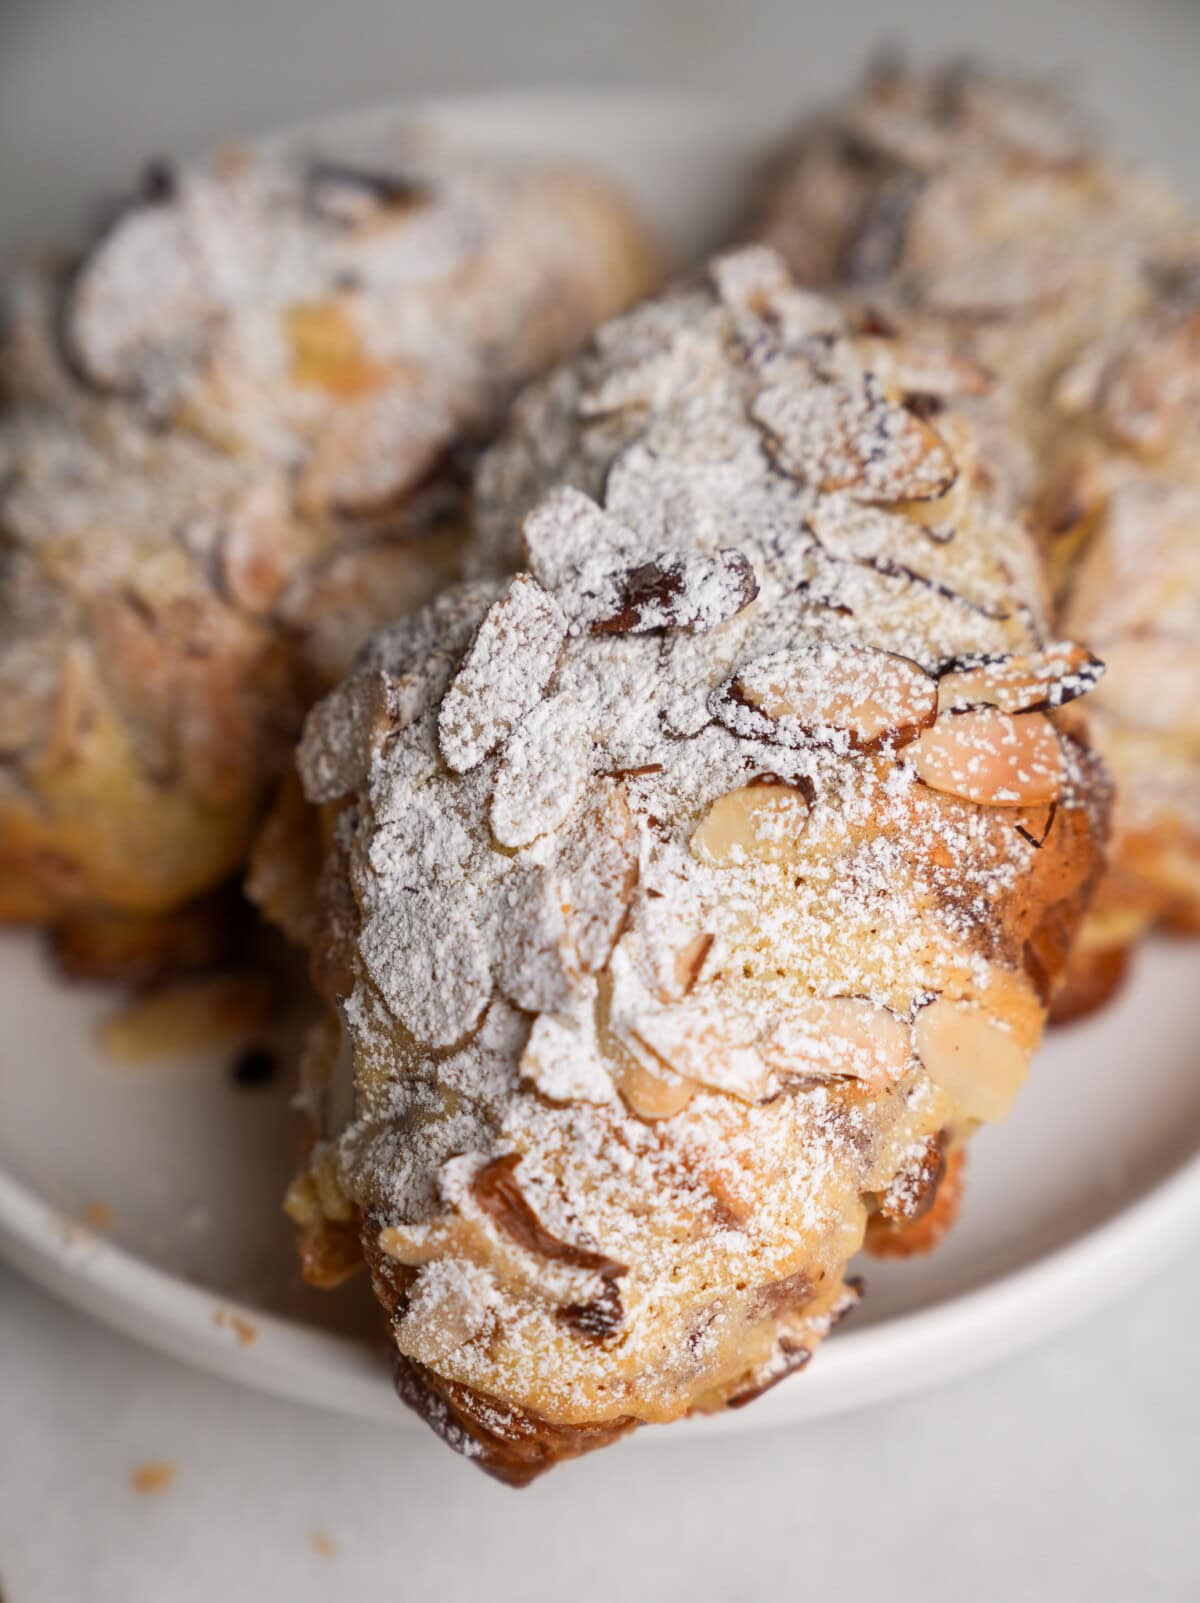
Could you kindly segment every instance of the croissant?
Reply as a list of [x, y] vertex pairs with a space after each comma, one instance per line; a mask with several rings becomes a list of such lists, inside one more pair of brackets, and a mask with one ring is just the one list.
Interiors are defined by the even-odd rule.
[[240, 867], [266, 795], [287, 762], [305, 708], [340, 676], [374, 627], [426, 599], [454, 573], [465, 478], [459, 453], [492, 424], [515, 388], [651, 282], [654, 251], [623, 203], [588, 177], [566, 169], [473, 161], [408, 147], [393, 129], [336, 154], [290, 144], [224, 150], [210, 164], [178, 173], [156, 166], [73, 263], [29, 259], [5, 280], [0, 357], [0, 920], [53, 924], [78, 968], [144, 978], [160, 959], [195, 947], [188, 913]]
[[976, 418], [985, 413], [995, 453], [1007, 457], [1007, 482], [1033, 504], [1057, 590], [1059, 627], [1097, 651], [1109, 669], [1090, 706], [1095, 738], [1117, 781], [1111, 869], [1085, 925], [1059, 1012], [1083, 1012], [1109, 995], [1139, 934], [1158, 921], [1182, 930], [1200, 930], [1200, 294], [1200, 225], [1165, 185], [1111, 161], [1072, 108], [1044, 87], [960, 66], [921, 74], [887, 64], [825, 116], [804, 128], [774, 167], [759, 225], [808, 284], [836, 287], [883, 318], [980, 365]]
[[[1022, 1080], [1102, 852], [1108, 784], [1071, 704], [1100, 674], [1094, 657], [1048, 633], [1041, 560], [1026, 530], [998, 507], [973, 429], [954, 407], [962, 366], [916, 344], [857, 332], [835, 304], [796, 287], [775, 253], [753, 247], [600, 328], [584, 353], [526, 391], [477, 472], [468, 579], [373, 639], [350, 676], [307, 717], [298, 767], [322, 826], [312, 972], [331, 1009], [307, 1051], [308, 1103], [321, 1136], [287, 1197], [310, 1279], [332, 1286], [365, 1259], [390, 1324], [400, 1393], [459, 1452], [514, 1485], [640, 1425], [743, 1404], [803, 1365], [858, 1294], [846, 1268], [865, 1236], [917, 1222], [976, 1126], [1005, 1116]], [[287, 829], [275, 833], [275, 883], [288, 879]], [[296, 851], [291, 872], [308, 884], [311, 861]]]

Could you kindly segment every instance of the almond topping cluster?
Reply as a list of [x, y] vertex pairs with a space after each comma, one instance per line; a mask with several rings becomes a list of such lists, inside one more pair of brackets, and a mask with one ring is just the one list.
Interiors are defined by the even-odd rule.
[[1087, 654], [1049, 643], [1029, 537], [987, 494], [970, 430], [954, 413], [930, 422], [903, 385], [921, 355], [848, 329], [836, 308], [795, 289], [774, 253], [752, 248], [601, 329], [589, 350], [526, 394], [478, 473], [471, 581], [375, 639], [350, 679], [310, 715], [299, 761], [310, 799], [330, 807], [338, 862], [354, 895], [348, 973], [336, 996], [354, 1059], [354, 1117], [326, 1145], [383, 1282], [404, 1288], [393, 1327], [408, 1396], [502, 1474], [507, 1460], [484, 1416], [496, 1398], [540, 1431], [566, 1432], [662, 1419], [748, 1396], [801, 1363], [848, 1300], [842, 1278], [874, 1202], [927, 1146], [1005, 1112], [1041, 1028], [1042, 1006], [1027, 945], [1052, 907], [1066, 920], [1095, 866], [1104, 803], [1097, 767], [1056, 709], [1099, 673]]

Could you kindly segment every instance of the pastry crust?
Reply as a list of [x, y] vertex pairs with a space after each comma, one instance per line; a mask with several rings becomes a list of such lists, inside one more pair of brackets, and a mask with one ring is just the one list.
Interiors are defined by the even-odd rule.
[[5, 281], [0, 356], [0, 920], [68, 925], [64, 941], [87, 972], [124, 974], [122, 952], [131, 945], [130, 974], [153, 965], [156, 921], [163, 918], [160, 961], [169, 959], [173, 917], [239, 870], [266, 796], [285, 763], [307, 704], [342, 675], [360, 644], [382, 622], [428, 599], [455, 571], [469, 451], [522, 381], [577, 345], [594, 323], [646, 289], [656, 272], [652, 249], [621, 201], [574, 170], [450, 157], [382, 132], [349, 157], [291, 145], [224, 150], [207, 165], [179, 173], [154, 168], [74, 263], [29, 260]]
[[[1039, 560], [1027, 534], [985, 494], [976, 440], [948, 394], [934, 424], [903, 386], [919, 349], [850, 332], [838, 307], [795, 288], [777, 255], [754, 248], [600, 329], [587, 352], [526, 392], [477, 474], [471, 580], [374, 640], [351, 677], [308, 716], [299, 761], [306, 792], [325, 820], [313, 971], [333, 1014], [310, 1052], [310, 1105], [323, 1135], [288, 1200], [312, 1258], [324, 1228], [356, 1227], [400, 1357], [401, 1395], [483, 1468], [515, 1482], [640, 1424], [741, 1404], [800, 1367], [857, 1294], [844, 1277], [873, 1211], [901, 1212], [932, 1142], [952, 1144], [1008, 1110], [1043, 1024], [1043, 996], [1100, 861], [1107, 783], [1066, 704], [1095, 679], [1087, 654], [1047, 640]], [[286, 903], [286, 830], [261, 867]]]
[[1010, 463], [1009, 482], [1034, 506], [1057, 591], [1061, 631], [1092, 646], [1109, 670], [1089, 707], [1094, 736], [1117, 780], [1112, 878], [1080, 944], [1062, 1011], [1073, 1016], [1112, 994], [1130, 944], [1155, 922], [1194, 928], [1200, 913], [1200, 486], [1200, 225], [1166, 186], [1107, 157], [1075, 111], [1046, 88], [962, 66], [921, 73], [888, 63], [827, 114], [801, 130], [772, 173], [760, 226], [805, 281], [847, 294], [890, 322], [974, 361], [1002, 381], [973, 405]]

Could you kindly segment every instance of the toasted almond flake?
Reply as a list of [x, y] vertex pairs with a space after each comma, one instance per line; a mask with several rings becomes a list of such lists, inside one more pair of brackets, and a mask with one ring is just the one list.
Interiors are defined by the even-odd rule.
[[638, 1117], [651, 1122], [671, 1118], [685, 1109], [692, 1100], [698, 1089], [696, 1084], [665, 1069], [661, 1074], [654, 1073], [632, 1058], [627, 1058], [616, 1072], [616, 1084], [622, 1098]]
[[568, 625], [557, 602], [529, 575], [519, 574], [511, 582], [503, 596], [488, 610], [465, 660], [441, 702], [438, 718], [439, 742], [444, 760], [455, 772], [466, 772], [481, 763], [510, 733], [523, 716], [536, 704], [557, 667]]
[[1065, 781], [1065, 765], [1060, 741], [1052, 724], [1040, 712], [1015, 716], [997, 711], [987, 710], [944, 715], [905, 750], [905, 756], [923, 782], [934, 789], [973, 802], [994, 806], [1027, 806], [1048, 803], [1060, 797]]
[[860, 996], [810, 1000], [781, 1014], [762, 1041], [761, 1051], [768, 1070], [784, 1079], [797, 1078], [844, 1076], [882, 1085], [901, 1078], [911, 1058], [910, 1028], [895, 1012]]
[[248, 974], [218, 974], [164, 985], [135, 1000], [106, 1020], [101, 1028], [101, 1041], [106, 1051], [120, 1062], [134, 1066], [174, 1056], [245, 1041], [261, 1028], [269, 1014], [272, 1000], [270, 985], [259, 976]]
[[441, 886], [428, 884], [417, 887], [366, 922], [361, 938], [364, 962], [383, 995], [417, 1040], [437, 1048], [453, 1045], [478, 1025], [492, 991], [492, 973], [485, 945], [467, 904], [447, 896]]
[[592, 630], [597, 633], [648, 633], [670, 631], [701, 633], [714, 629], [745, 608], [757, 596], [758, 584], [752, 565], [741, 551], [722, 549], [713, 557], [687, 552], [667, 552], [613, 575], [608, 595], [601, 595], [598, 605], [585, 610]]
[[772, 386], [762, 391], [752, 404], [752, 415], [770, 434], [777, 460], [786, 471], [824, 491], [844, 490], [859, 500], [886, 502], [934, 499], [944, 494], [955, 481], [956, 467], [945, 444], [935, 429], [908, 409], [886, 400], [878, 381], [868, 373], [857, 388], [837, 383]]
[[742, 865], [749, 861], [784, 863], [792, 856], [808, 820], [809, 808], [801, 792], [784, 784], [760, 783], [729, 792], [714, 801], [690, 838], [691, 853], [700, 861], [718, 868]]
[[1014, 715], [1060, 707], [1093, 689], [1104, 671], [1104, 664], [1084, 648], [1071, 643], [1060, 643], [1035, 653], [1015, 654], [995, 661], [957, 667], [938, 676], [937, 703], [939, 712], [959, 712], [986, 706]]
[[905, 744], [936, 718], [937, 686], [919, 665], [894, 654], [820, 642], [762, 658], [741, 668], [710, 705], [717, 716], [738, 732], [794, 745], [813, 739], [858, 752], [873, 751], [886, 744]]
[[626, 916], [638, 875], [638, 832], [620, 781], [607, 781], [588, 807], [558, 860], [554, 883], [563, 915], [563, 961], [568, 973], [593, 974], [605, 966]]
[[504, 847], [519, 848], [560, 827], [572, 813], [589, 773], [592, 744], [589, 732], [565, 716], [555, 697], [549, 697], [530, 710], [506, 743], [497, 769], [490, 810], [492, 833]]
[[599, 555], [606, 566], [617, 568], [628, 565], [629, 558], [644, 547], [644, 542], [622, 522], [603, 509], [591, 498], [571, 486], [556, 487], [526, 518], [522, 527], [522, 541], [530, 572], [549, 590], [555, 590], [578, 580]]
[[613, 1101], [613, 1086], [611, 1074], [595, 1047], [579, 1027], [552, 1014], [544, 1013], [536, 1017], [520, 1062], [520, 1074], [544, 1096], [554, 1101], [568, 1102], [575, 1100], [601, 1104]]
[[1029, 1053], [997, 1019], [976, 1004], [939, 998], [919, 1012], [914, 1031], [915, 1049], [930, 1077], [950, 1096], [966, 1118], [993, 1121], [1005, 1119], [1028, 1072]]

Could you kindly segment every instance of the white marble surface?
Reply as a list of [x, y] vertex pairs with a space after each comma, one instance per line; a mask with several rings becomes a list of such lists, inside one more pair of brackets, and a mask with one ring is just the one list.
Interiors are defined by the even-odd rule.
[[[289, 1603], [550, 1600], [754, 1600], [773, 1595], [945, 1603], [1054, 1599], [1054, 1603], [1184, 1603], [1200, 1596], [1200, 1526], [1194, 1511], [1200, 1419], [1193, 1347], [1200, 1320], [1200, 1257], [1195, 1253], [1124, 1306], [1015, 1360], [912, 1400], [783, 1432], [710, 1441], [645, 1439], [569, 1468], [520, 1497], [491, 1485], [428, 1441], [271, 1401], [181, 1368], [87, 1322], [0, 1270], [0, 1588], [6, 1603], [244, 1603], [277, 1594]], [[909, 38], [923, 50], [985, 49], [1034, 66], [1070, 66], [1135, 152], [1161, 161], [1200, 196], [1195, 89], [1200, 61], [1200, 9], [1184, 0], [1013, 0], [985, 6], [950, 0], [802, 5], [799, 0], [438, 0], [434, 5], [352, 0], [0, 0], [0, 242], [62, 225], [97, 188], [118, 186], [147, 152], [185, 152], [224, 134], [402, 93], [506, 84], [665, 82], [759, 94], [783, 105], [843, 80], [865, 47], [884, 36]], [[135, 1494], [128, 1478], [139, 1462], [163, 1458], [179, 1467], [173, 1486], [154, 1497]]]
[[[478, 1603], [755, 1603], [769, 1596], [897, 1603], [1190, 1603], [1200, 1594], [1200, 1527], [1194, 1507], [1200, 1415], [1193, 1349], [1200, 1316], [1200, 1255], [1194, 1255], [1108, 1316], [973, 1378], [906, 1401], [788, 1430], [694, 1442], [681, 1430], [632, 1442], [570, 1466], [519, 1495], [495, 1485], [424, 1437], [363, 1425], [240, 1390], [157, 1357], [53, 1304], [0, 1270], [0, 1570], [6, 1603], [253, 1603], [275, 1596], [293, 1603]], [[130, 1471], [149, 1458], [177, 1465], [173, 1486], [152, 1497], [131, 1490]], [[334, 1549], [326, 1556], [312, 1547], [319, 1531]]]

